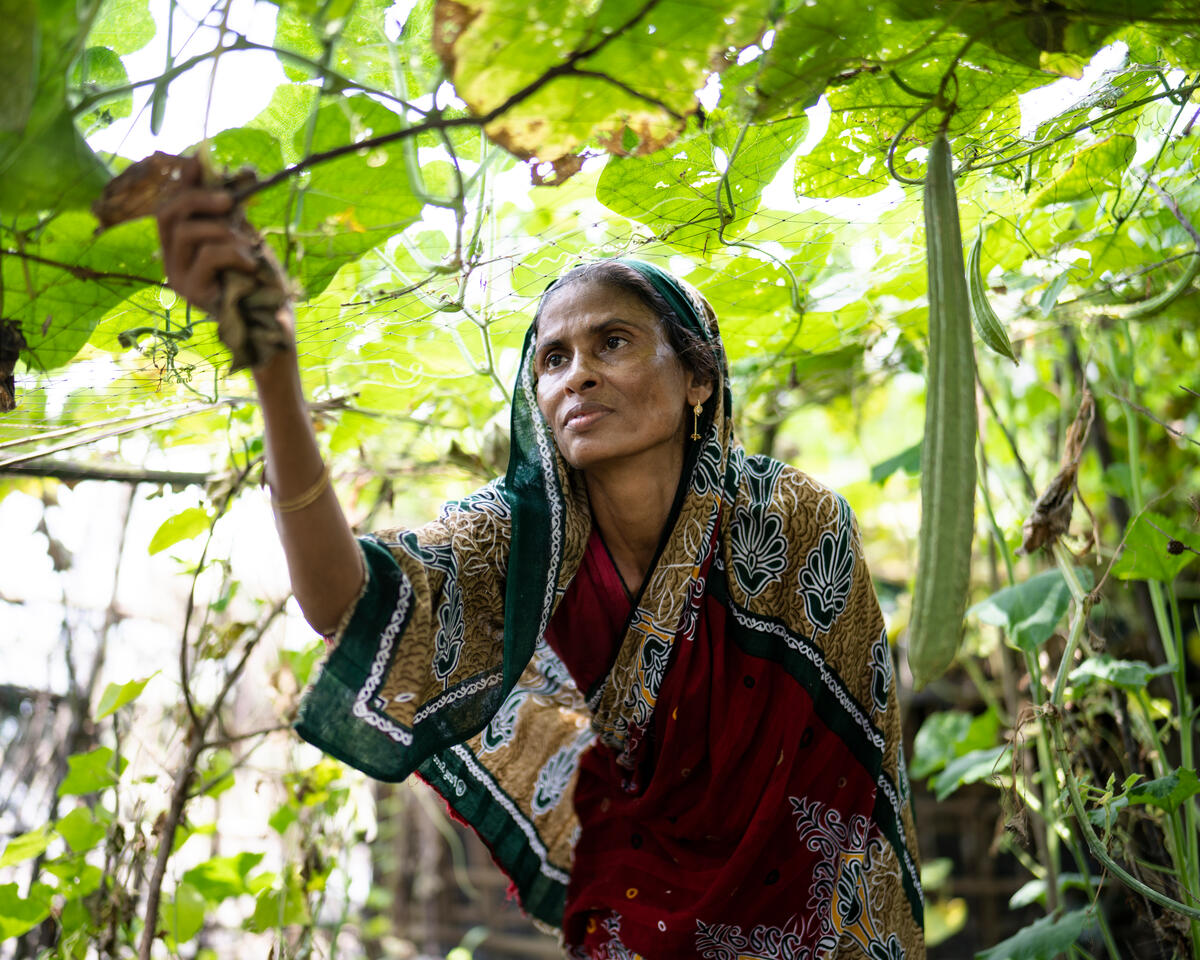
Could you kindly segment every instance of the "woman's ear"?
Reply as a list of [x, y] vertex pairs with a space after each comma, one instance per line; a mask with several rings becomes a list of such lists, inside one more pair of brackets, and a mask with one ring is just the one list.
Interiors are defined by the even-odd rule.
[[712, 396], [714, 386], [712, 381], [699, 381], [694, 373], [689, 373], [689, 385], [687, 393], [687, 402], [689, 407], [699, 403], [704, 403]]

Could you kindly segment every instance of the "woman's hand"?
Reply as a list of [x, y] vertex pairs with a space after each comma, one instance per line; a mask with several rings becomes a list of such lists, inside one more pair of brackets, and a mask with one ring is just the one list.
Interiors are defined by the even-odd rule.
[[[277, 522], [288, 563], [294, 593], [309, 622], [321, 633], [330, 633], [360, 591], [365, 576], [360, 552], [330, 484], [314, 435], [298, 368], [291, 311], [284, 296], [275, 313], [286, 339], [252, 366], [263, 418], [267, 474], [276, 504], [303, 501], [303, 507], [277, 510]], [[156, 212], [167, 283], [191, 304], [210, 313], [229, 312], [231, 302], [260, 285], [275, 283], [277, 291], [283, 288], [278, 266], [242, 214], [229, 191], [205, 185], [200, 162], [191, 157], [182, 163], [179, 189]], [[228, 347], [232, 346], [218, 316], [219, 330]]]
[[229, 190], [206, 184], [202, 163], [194, 158], [176, 158], [179, 177], [170, 194], [156, 212], [167, 284], [193, 305], [211, 314], [218, 323], [218, 333], [231, 352], [235, 369], [253, 367], [257, 376], [266, 367], [277, 368], [291, 365], [280, 353], [295, 357], [294, 324], [288, 299], [288, 284], [269, 249], [248, 221]]
[[156, 216], [168, 285], [194, 306], [208, 311], [219, 299], [220, 288], [218, 277], [221, 271], [228, 269], [250, 274], [254, 273], [253, 241], [236, 228], [230, 214], [234, 208], [234, 200], [229, 191], [203, 186], [200, 162], [188, 157], [183, 170], [183, 178], [188, 189], [180, 190], [158, 209]]

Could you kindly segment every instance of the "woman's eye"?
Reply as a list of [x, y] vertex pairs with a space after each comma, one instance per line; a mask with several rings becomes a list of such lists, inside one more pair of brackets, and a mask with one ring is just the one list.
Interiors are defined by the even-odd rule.
[[611, 335], [606, 338], [606, 347], [609, 349], [616, 349], [626, 342], [626, 338], [616, 335]]
[[543, 360], [543, 365], [547, 368], [553, 368], [559, 366], [563, 359], [563, 355], [560, 353], [552, 353], [545, 356]]

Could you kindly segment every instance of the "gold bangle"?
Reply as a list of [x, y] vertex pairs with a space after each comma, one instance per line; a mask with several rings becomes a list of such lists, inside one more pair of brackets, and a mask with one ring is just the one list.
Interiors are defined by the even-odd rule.
[[281, 500], [272, 495], [272, 503], [275, 509], [280, 513], [296, 512], [309, 506], [317, 500], [324, 492], [330, 480], [330, 469], [327, 463], [323, 463], [322, 471], [317, 481], [303, 493], [291, 498]]

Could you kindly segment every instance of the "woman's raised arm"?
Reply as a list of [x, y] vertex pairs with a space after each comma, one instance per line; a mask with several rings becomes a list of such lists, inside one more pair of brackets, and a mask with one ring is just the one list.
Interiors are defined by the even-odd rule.
[[[326, 636], [333, 632], [360, 592], [365, 576], [360, 551], [329, 481], [328, 471], [317, 445], [301, 384], [291, 308], [283, 307], [278, 318], [287, 332], [288, 346], [252, 371], [264, 419], [267, 476], [295, 597], [310, 625]], [[219, 275], [226, 270], [255, 273], [251, 239], [228, 218], [235, 202], [229, 192], [199, 187], [179, 193], [160, 209], [157, 216], [165, 269], [170, 287], [200, 309], [210, 309], [219, 291]], [[200, 170], [196, 165], [193, 182], [199, 184]]]

